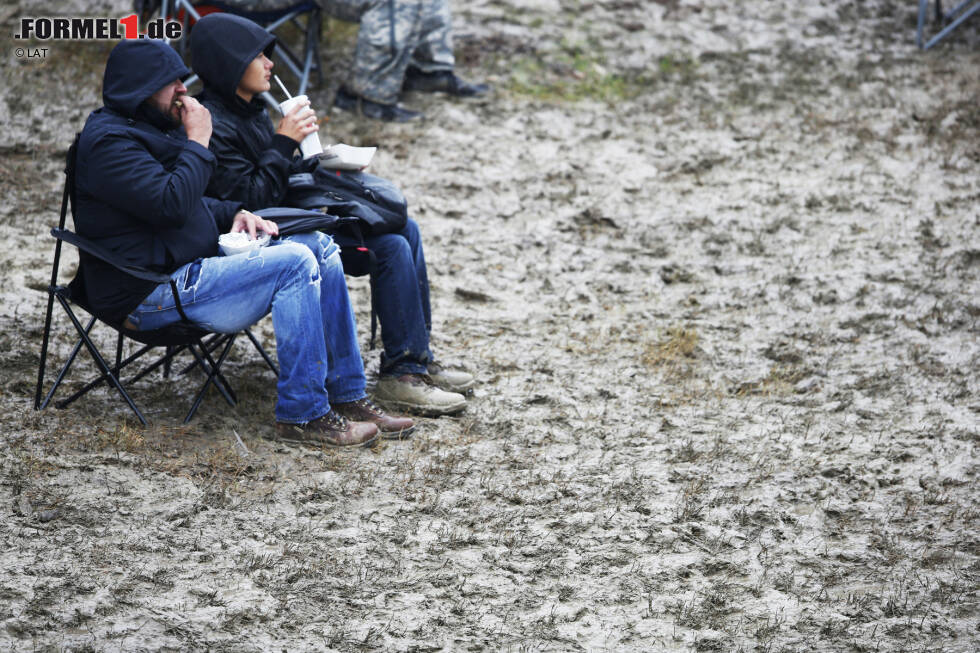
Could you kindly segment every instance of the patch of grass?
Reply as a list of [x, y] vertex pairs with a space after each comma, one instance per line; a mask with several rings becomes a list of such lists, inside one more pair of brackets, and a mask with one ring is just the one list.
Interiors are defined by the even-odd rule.
[[691, 60], [677, 59], [668, 56], [660, 59], [655, 77], [646, 72], [628, 72], [611, 70], [598, 47], [565, 44], [558, 54], [552, 57], [528, 56], [515, 60], [508, 86], [514, 94], [546, 102], [576, 102], [590, 99], [611, 104], [636, 97], [652, 87], [656, 80], [671, 77], [688, 78], [696, 66]]
[[653, 368], [672, 367], [684, 359], [691, 359], [695, 357], [699, 338], [697, 331], [693, 328], [676, 325], [667, 329], [666, 333], [656, 342], [648, 344], [640, 359], [647, 366]]

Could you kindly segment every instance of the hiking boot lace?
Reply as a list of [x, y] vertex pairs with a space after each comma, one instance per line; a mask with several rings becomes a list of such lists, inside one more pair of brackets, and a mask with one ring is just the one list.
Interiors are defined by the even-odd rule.
[[384, 416], [384, 411], [369, 398], [366, 397], [352, 402], [353, 405], [370, 413], [375, 416], [380, 417]]
[[348, 420], [337, 412], [332, 410], [326, 415], [321, 418], [321, 422], [330, 429], [342, 432], [346, 431], [349, 426]]

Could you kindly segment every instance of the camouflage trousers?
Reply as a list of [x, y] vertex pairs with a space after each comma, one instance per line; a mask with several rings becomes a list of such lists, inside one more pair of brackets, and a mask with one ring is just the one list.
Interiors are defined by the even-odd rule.
[[349, 91], [370, 100], [385, 104], [397, 103], [407, 67], [411, 65], [427, 72], [452, 69], [454, 65], [449, 0], [318, 0], [325, 12], [335, 18], [360, 24], [353, 64], [346, 86]]

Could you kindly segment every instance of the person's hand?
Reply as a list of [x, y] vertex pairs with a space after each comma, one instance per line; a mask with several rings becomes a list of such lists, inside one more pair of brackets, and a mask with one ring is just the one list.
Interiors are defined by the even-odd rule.
[[290, 138], [298, 143], [302, 141], [305, 136], [318, 130], [318, 125], [315, 113], [309, 107], [310, 101], [306, 100], [298, 103], [281, 119], [277, 128], [276, 133]]
[[261, 231], [274, 236], [278, 235], [278, 226], [275, 222], [264, 219], [244, 209], [235, 214], [231, 232], [232, 233], [247, 231], [251, 240], [256, 238], [257, 231]]
[[207, 149], [212, 131], [211, 117], [209, 111], [194, 98], [184, 94], [180, 99], [181, 105], [181, 117], [188, 139], [197, 142]]

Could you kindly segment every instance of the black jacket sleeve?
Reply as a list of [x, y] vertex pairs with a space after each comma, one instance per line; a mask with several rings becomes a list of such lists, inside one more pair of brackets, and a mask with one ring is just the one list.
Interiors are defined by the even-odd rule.
[[221, 200], [205, 196], [203, 200], [211, 211], [218, 229], [219, 233], [225, 233], [231, 230], [235, 215], [244, 207], [241, 202], [229, 200]]
[[165, 168], [140, 142], [124, 135], [109, 132], [95, 143], [88, 154], [88, 166], [101, 174], [89, 176], [90, 192], [115, 208], [159, 230], [180, 228], [195, 211], [204, 193], [215, 164], [215, 157], [210, 151], [194, 141], [186, 141], [172, 169]]
[[266, 149], [262, 151], [257, 162], [253, 163], [244, 153], [244, 148], [239, 142], [240, 135], [235, 132], [230, 122], [217, 122], [214, 127], [209, 147], [219, 162], [207, 191], [210, 195], [243, 203], [246, 208], [253, 210], [282, 204], [286, 195], [293, 162], [289, 155], [298, 145], [295, 141], [279, 135], [274, 135]]

